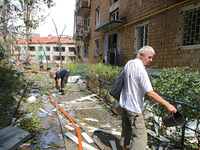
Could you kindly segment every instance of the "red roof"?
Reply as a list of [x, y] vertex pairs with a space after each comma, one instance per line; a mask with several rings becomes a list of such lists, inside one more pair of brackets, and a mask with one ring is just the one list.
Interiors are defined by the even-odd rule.
[[[48, 43], [54, 43], [58, 42], [58, 38], [56, 37], [34, 37], [30, 39], [30, 44], [36, 44], [43, 43], [41, 44]], [[60, 42], [74, 41], [72, 40], [74, 39], [68, 38], [60, 38]], [[23, 40], [19, 40], [18, 43], [19, 44], [25, 44], [26, 42], [24, 38]]]

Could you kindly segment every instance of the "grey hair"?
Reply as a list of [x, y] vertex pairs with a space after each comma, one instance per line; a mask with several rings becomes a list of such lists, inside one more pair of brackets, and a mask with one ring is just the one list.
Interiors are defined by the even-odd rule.
[[142, 54], [146, 55], [148, 51], [152, 52], [154, 56], [155, 54], [155, 53], [154, 49], [150, 46], [143, 46], [139, 51], [137, 55], [137, 58], [140, 58], [141, 53]]
[[56, 73], [51, 72], [50, 73], [50, 77], [51, 77]]

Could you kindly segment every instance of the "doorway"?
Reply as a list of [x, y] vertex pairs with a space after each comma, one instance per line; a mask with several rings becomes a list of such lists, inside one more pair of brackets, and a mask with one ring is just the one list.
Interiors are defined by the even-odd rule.
[[116, 66], [118, 64], [117, 61], [117, 54], [118, 56], [117, 49], [117, 35], [115, 32], [114, 34], [110, 34], [108, 37], [108, 61], [110, 65]]

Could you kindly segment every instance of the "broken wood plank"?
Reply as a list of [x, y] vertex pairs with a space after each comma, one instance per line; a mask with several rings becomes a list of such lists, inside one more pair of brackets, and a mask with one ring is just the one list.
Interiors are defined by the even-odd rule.
[[94, 141], [90, 138], [86, 132], [83, 132], [81, 133], [84, 138], [86, 139], [88, 143], [93, 143]]
[[[75, 135], [70, 132], [67, 132], [64, 134], [68, 137], [77, 144], [78, 144], [78, 139]], [[88, 144], [84, 142], [82, 142], [82, 146], [89, 150], [97, 150], [97, 149]]]

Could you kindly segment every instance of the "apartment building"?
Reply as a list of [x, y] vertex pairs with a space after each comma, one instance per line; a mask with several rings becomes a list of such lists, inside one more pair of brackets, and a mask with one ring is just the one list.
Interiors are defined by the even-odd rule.
[[[33, 37], [30, 39], [29, 50], [30, 53], [29, 58], [32, 63], [41, 61], [42, 60], [44, 62], [48, 61], [50, 63], [60, 63], [60, 55], [58, 42], [58, 38], [50, 35], [47, 37]], [[61, 55], [62, 63], [66, 63], [71, 61], [75, 61], [75, 42], [69, 37], [61, 37], [60, 39]], [[26, 46], [26, 41], [23, 39], [14, 44], [19, 47], [17, 48], [20, 50], [21, 58], [22, 59], [23, 59]], [[15, 50], [14, 53], [15, 56], [17, 56], [19, 52], [19, 51]]]
[[153, 47], [156, 53], [156, 54], [150, 67], [159, 69], [180, 66], [178, 67], [188, 66], [196, 70], [200, 68], [200, 4], [199, 0], [110, 0], [106, 1], [100, 0], [76, 0], [76, 45], [77, 53], [82, 62], [86, 62], [97, 63], [99, 54], [103, 54], [107, 65], [111, 65], [124, 66], [128, 60], [135, 58], [138, 51], [143, 45], [149, 45]]

